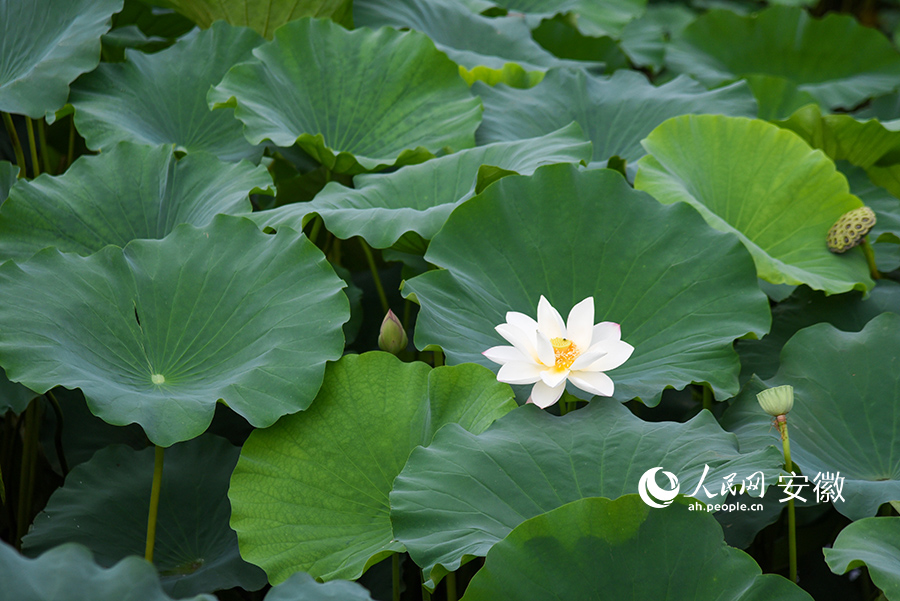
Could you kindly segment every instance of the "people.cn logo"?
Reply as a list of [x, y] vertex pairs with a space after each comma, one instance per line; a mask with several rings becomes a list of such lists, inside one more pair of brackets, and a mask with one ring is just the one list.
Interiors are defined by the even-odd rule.
[[662, 467], [657, 467], [647, 470], [642, 476], [639, 482], [638, 491], [641, 498], [648, 506], [656, 508], [664, 508], [671, 504], [680, 491], [680, 485], [677, 478], [673, 473], [666, 471], [661, 472], [667, 477], [672, 488], [669, 491], [662, 488], [656, 483], [656, 473], [662, 469]]

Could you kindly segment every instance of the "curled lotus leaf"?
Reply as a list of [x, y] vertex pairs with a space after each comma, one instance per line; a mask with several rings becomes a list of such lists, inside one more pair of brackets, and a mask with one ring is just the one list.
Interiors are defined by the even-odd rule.
[[[77, 591], [79, 595], [97, 601], [173, 601], [163, 590], [154, 566], [140, 557], [130, 556], [109, 568], [102, 567], [93, 561], [92, 552], [79, 543], [67, 543], [52, 549], [32, 560], [21, 555], [11, 546], [0, 540], [0, 577], [3, 583], [4, 594], [18, 601], [64, 601], [72, 598], [73, 591]], [[201, 594], [181, 601], [216, 601], [216, 597], [209, 594]]]
[[421, 162], [446, 149], [457, 150], [474, 146], [474, 132], [481, 120], [481, 102], [471, 95], [455, 64], [436, 48], [428, 37], [416, 31], [402, 32], [384, 28], [375, 31], [365, 28], [348, 31], [333, 22], [315, 19], [299, 19], [277, 30], [274, 40], [253, 49], [253, 59], [233, 67], [207, 95], [211, 107], [235, 107], [235, 117], [244, 123], [244, 133], [253, 145], [268, 139], [278, 146], [289, 147], [296, 144], [331, 171], [354, 174]]
[[592, 166], [605, 166], [608, 159], [616, 155], [630, 163], [636, 161], [646, 154], [641, 142], [653, 129], [671, 117], [691, 113], [709, 113], [751, 117], [756, 115], [757, 107], [748, 87], [742, 82], [710, 91], [688, 77], [680, 77], [659, 87], [652, 85], [643, 74], [625, 70], [616, 71], [611, 77], [603, 78], [590, 75], [581, 70], [551, 69], [537, 86], [524, 90], [501, 86], [492, 87], [477, 82], [472, 89], [482, 98], [485, 108], [483, 122], [477, 133], [478, 144], [502, 141], [519, 140], [548, 134], [574, 121], [580, 125], [593, 144]]
[[0, 207], [0, 259], [25, 259], [47, 247], [88, 255], [110, 244], [122, 247], [134, 239], [162, 239], [181, 223], [204, 227], [218, 214], [249, 214], [252, 209], [248, 194], [272, 190], [272, 180], [265, 168], [254, 166], [248, 162], [226, 163], [205, 152], [192, 153], [178, 160], [172, 145], [153, 147], [124, 142], [97, 156], [86, 155], [76, 160], [64, 174], [57, 176], [42, 175], [32, 180], [20, 180], [10, 191], [10, 197]]
[[101, 36], [110, 29], [112, 15], [122, 9], [123, 0], [72, 0], [64, 2], [53, 0], [0, 0], [0, 103], [0, 112], [14, 113], [36, 118], [51, 114], [64, 106], [69, 92], [69, 84], [83, 73], [93, 70], [100, 62]]
[[[667, 50], [665, 63], [676, 71], [692, 75], [711, 88], [742, 77], [763, 75], [784, 80], [783, 93], [790, 97], [805, 92], [826, 109], [854, 107], [866, 99], [893, 91], [900, 73], [900, 54], [883, 34], [858, 22], [853, 16], [831, 13], [818, 20], [801, 7], [773, 6], [746, 17], [724, 9], [713, 9], [700, 16], [677, 35]], [[780, 104], [780, 100], [773, 94], [766, 99], [768, 104]]]
[[695, 208], [712, 228], [737, 234], [754, 258], [759, 277], [772, 284], [802, 284], [832, 294], [856, 290], [866, 291], [874, 286], [862, 250], [853, 250], [840, 256], [830, 253], [826, 242], [829, 229], [844, 213], [862, 207], [862, 202], [850, 192], [847, 180], [821, 151], [812, 149], [795, 134], [759, 120], [715, 115], [686, 115], [668, 120], [655, 129], [642, 143], [649, 153], [639, 164], [634, 187], [649, 193], [663, 204], [684, 202]]
[[251, 50], [265, 40], [251, 30], [218, 22], [206, 31], [193, 31], [165, 50], [152, 54], [132, 50], [126, 51], [126, 61], [121, 63], [105, 63], [73, 84], [69, 100], [75, 109], [75, 124], [89, 148], [104, 151], [122, 141], [151, 145], [168, 144], [183, 152], [206, 151], [226, 161], [250, 160], [258, 161], [264, 149], [246, 142], [240, 122], [236, 121], [231, 110], [210, 111], [206, 98], [210, 86], [218, 83], [231, 67], [252, 57]]

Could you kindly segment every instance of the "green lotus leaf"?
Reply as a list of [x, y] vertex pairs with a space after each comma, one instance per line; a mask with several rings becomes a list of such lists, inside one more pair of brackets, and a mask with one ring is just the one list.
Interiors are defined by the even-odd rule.
[[209, 424], [219, 398], [256, 427], [268, 427], [280, 416], [307, 408], [318, 390], [326, 361], [339, 357], [343, 347], [342, 325], [350, 316], [342, 282], [327, 265], [323, 254], [305, 238], [286, 228], [274, 236], [264, 234], [248, 219], [219, 215], [204, 229], [182, 224], [163, 240], [138, 240], [122, 249], [111, 245], [86, 258], [48, 248], [20, 265], [8, 260], [0, 269], [0, 362], [10, 378], [42, 393], [55, 385], [82, 389], [92, 412], [114, 426], [138, 422], [156, 445], [167, 446], [199, 436]]
[[0, 418], [8, 411], [12, 411], [15, 414], [20, 414], [26, 409], [28, 405], [38, 394], [22, 385], [11, 381], [7, 377], [4, 370], [0, 369]]
[[232, 25], [249, 27], [270, 40], [276, 30], [286, 23], [305, 17], [315, 17], [331, 19], [348, 27], [352, 26], [351, 0], [161, 0], [166, 4], [171, 6], [203, 28], [209, 28], [215, 21], [223, 20]]
[[286, 225], [298, 231], [313, 214], [320, 215], [329, 231], [343, 239], [359, 235], [375, 248], [386, 248], [394, 244], [407, 232], [414, 232], [426, 240], [432, 239], [455, 208], [475, 195], [477, 189], [484, 186], [485, 171], [492, 168], [503, 174], [511, 172], [530, 174], [543, 164], [586, 162], [590, 158], [591, 144], [586, 141], [579, 126], [574, 123], [560, 130], [539, 138], [512, 142], [497, 143], [461, 151], [387, 174], [362, 174], [354, 178], [355, 189], [349, 189], [337, 183], [329, 183], [312, 202], [290, 204], [273, 210], [254, 213], [252, 219], [262, 226], [277, 227]]
[[471, 11], [477, 13], [482, 13], [490, 9], [495, 8], [495, 4], [487, 0], [459, 0], [459, 3], [467, 8]]
[[782, 119], [786, 119], [796, 111], [806, 106], [818, 102], [809, 92], [800, 89], [796, 83], [783, 77], [764, 74], [750, 74], [743, 77], [748, 83], [759, 106], [757, 117], [770, 121]]
[[[433, 584], [474, 556], [484, 556], [489, 549], [523, 521], [577, 499], [598, 496], [614, 498], [637, 491], [642, 473], [659, 465], [676, 475], [683, 495], [697, 491], [697, 498], [707, 503], [723, 503], [722, 484], [728, 475], [737, 474], [736, 484], [760, 470], [766, 482], [776, 482], [784, 459], [776, 448], [766, 448], [743, 455], [738, 452], [736, 437], [722, 430], [709, 412], [702, 412], [685, 424], [672, 422], [645, 423], [619, 403], [603, 399], [560, 418], [529, 405], [507, 414], [478, 436], [450, 424], [441, 429], [429, 447], [415, 449], [394, 484], [390, 500], [394, 536], [405, 545], [411, 557]], [[742, 496], [741, 501], [755, 503], [762, 491]], [[711, 497], [698, 488], [702, 477], [703, 484]]]
[[[108, 424], [91, 413], [84, 397], [80, 390], [69, 390], [59, 387], [52, 391], [60, 406], [63, 416], [63, 425], [61, 433], [62, 446], [67, 466], [71, 468], [87, 461], [98, 451], [113, 444], [127, 445], [136, 450], [144, 449], [148, 443], [147, 438], [142, 429], [136, 424], [120, 427]], [[56, 445], [56, 432], [57, 418], [49, 404], [45, 404], [43, 425], [40, 432], [43, 452], [51, 466], [62, 474], [63, 472]]]
[[[610, 74], [619, 69], [629, 69], [628, 59], [614, 39], [610, 37], [590, 37], [580, 33], [568, 15], [558, 15], [554, 18], [541, 21], [539, 26], [531, 32], [533, 39], [554, 55], [560, 58], [575, 61], [572, 65], [596, 74], [604, 73]], [[511, 15], [507, 18], [521, 18], [521, 16]]]
[[603, 498], [589, 498], [576, 501], [523, 522], [489, 552], [484, 566], [470, 582], [462, 601], [489, 601], [495, 599], [550, 599], [635, 600], [658, 599], [694, 601], [709, 600], [759, 601], [770, 599], [812, 601], [810, 595], [782, 576], [763, 573], [750, 556], [723, 543], [721, 529], [712, 516], [692, 511], [682, 500], [663, 510], [651, 510], [634, 494], [613, 501]]
[[93, 70], [100, 61], [101, 36], [110, 29], [112, 15], [121, 10], [124, 0], [72, 0], [65, 2], [50, 0], [0, 0], [0, 78], [0, 112], [15, 113], [40, 118], [63, 107], [69, 92], [69, 84], [81, 74]]
[[843, 574], [854, 568], [865, 565], [873, 582], [883, 593], [886, 599], [893, 601], [900, 599], [900, 517], [872, 517], [853, 522], [843, 529], [837, 537], [832, 547], [823, 549], [825, 560], [831, 570], [837, 574]]
[[533, 28], [537, 27], [542, 20], [551, 18], [557, 15], [568, 15], [582, 34], [595, 37], [606, 36], [617, 37], [626, 24], [643, 13], [647, 4], [646, 0], [497, 0], [493, 3], [506, 9], [513, 13], [523, 13], [527, 23]]
[[[885, 166], [873, 165], [866, 170], [865, 175], [847, 168], [843, 170], [847, 175], [852, 190], [860, 195], [861, 199], [876, 212], [877, 222], [870, 232], [869, 238], [876, 242], [874, 246], [878, 268], [884, 271], [892, 271], [898, 267], [898, 256], [896, 244], [900, 242], [900, 194], [900, 162]], [[885, 252], [888, 247], [894, 252]], [[884, 241], [890, 244], [879, 244]]]
[[[240, 586], [247, 590], [257, 590], [266, 584], [265, 573], [241, 559], [235, 534], [228, 526], [230, 507], [225, 495], [231, 473], [238, 459], [239, 449], [221, 438], [207, 435], [169, 449], [165, 453], [154, 556], [154, 564], [159, 572], [164, 590], [171, 595], [182, 597]], [[154, 465], [154, 449], [148, 448], [138, 451], [124, 445], [114, 445], [99, 451], [87, 462], [77, 466], [67, 476], [64, 486], [55, 491], [23, 541], [23, 552], [30, 556], [36, 556], [66, 542], [80, 543], [90, 548], [100, 566], [109, 567], [130, 555], [142, 555], [144, 551]]]
[[544, 76], [545, 71], [527, 71], [517, 63], [506, 63], [500, 69], [495, 69], [485, 66], [478, 66], [468, 69], [460, 66], [460, 75], [467, 84], [472, 85], [477, 81], [483, 82], [490, 86], [495, 86], [501, 83], [511, 87], [520, 88], [530, 88], [540, 83]]
[[132, 24], [137, 25], [146, 36], [160, 37], [170, 41], [174, 41], [186, 34], [195, 27], [194, 23], [182, 15], [178, 14], [174, 9], [162, 8], [163, 0], [155, 1], [152, 5], [139, 1], [127, 0], [121, 12], [116, 16], [114, 29]]
[[778, 126], [794, 132], [802, 138], [811, 146], [822, 150], [835, 161], [844, 160], [863, 168], [869, 168], [888, 154], [900, 152], [900, 127], [887, 127], [876, 119], [861, 122], [847, 114], [823, 114], [818, 105], [809, 105], [800, 109], [784, 121], [776, 122]]
[[231, 66], [252, 58], [251, 51], [264, 40], [250, 29], [233, 27], [221, 21], [208, 30], [192, 32], [167, 49], [152, 55], [128, 50], [126, 63], [105, 63], [73, 84], [69, 101], [75, 108], [75, 125], [89, 148], [105, 150], [121, 141], [152, 145], [170, 144], [182, 152], [207, 151], [226, 161], [244, 159], [259, 160], [263, 148], [251, 146], [243, 136], [241, 123], [234, 118], [232, 110], [211, 111], [205, 99], [210, 86], [219, 83]]
[[299, 569], [320, 580], [357, 579], [367, 568], [393, 553], [405, 550], [392, 534], [388, 494], [414, 447], [429, 444], [435, 432], [446, 423], [455, 423], [473, 432], [482, 432], [493, 420], [515, 407], [509, 386], [496, 381], [492, 373], [479, 366], [469, 365], [431, 369], [423, 363], [403, 363], [388, 353], [373, 352], [362, 355], [348, 355], [328, 367], [320, 393], [309, 410], [281, 419], [275, 426], [254, 432], [244, 445], [231, 482], [232, 526], [237, 532], [243, 558], [266, 569], [270, 582], [278, 584]]
[[897, 124], [897, 120], [900, 119], [900, 92], [894, 91], [895, 92], [878, 97], [852, 113], [856, 118], [861, 120], [876, 119], [880, 120], [884, 125], [889, 126], [892, 130]]
[[255, 145], [268, 138], [278, 146], [290, 147], [296, 142], [307, 153], [334, 172], [353, 174], [421, 162], [443, 149], [458, 150], [474, 146], [474, 132], [481, 119], [480, 101], [472, 96], [454, 64], [422, 33], [363, 29], [348, 31], [331, 21], [303, 19], [280, 28], [274, 40], [253, 50], [254, 60], [232, 67], [221, 83], [210, 90], [208, 97], [211, 107], [235, 106], [235, 116], [244, 123], [245, 136]]
[[[35, 559], [30, 559], [18, 554], [13, 547], [0, 540], [0, 580], [4, 585], [4, 594], [17, 601], [70, 601], [75, 593], [81, 598], [88, 598], [94, 601], [171, 601], [171, 597], [163, 592], [157, 573], [151, 564], [138, 557], [127, 557], [113, 567], [106, 569], [94, 563], [90, 550], [78, 543], [69, 543], [52, 549]], [[202, 594], [181, 601], [217, 601], [213, 595]]]
[[862, 250], [857, 248], [838, 256], [828, 250], [825, 239], [830, 227], [846, 212], [863, 205], [850, 191], [846, 179], [823, 153], [813, 150], [794, 134], [762, 121], [711, 115], [689, 116], [672, 118], [658, 127], [642, 143], [649, 153], [639, 164], [634, 186], [649, 193], [664, 204], [686, 202], [698, 210], [712, 228], [736, 233], [753, 255], [760, 278], [771, 283], [804, 284], [829, 294], [873, 288]]
[[[137, 25], [118, 25], [102, 36], [103, 51], [109, 53], [114, 52], [117, 61], [124, 60], [124, 49], [137, 49], [148, 52], [158, 51], [170, 45], [170, 41], [163, 37], [146, 35]], [[108, 54], [105, 61], [111, 61]], [[121, 15], [116, 20], [121, 21]]]
[[455, 0], [355, 0], [353, 7], [355, 25], [375, 28], [386, 26], [398, 29], [410, 28], [428, 35], [438, 49], [459, 65], [470, 71], [481, 65], [499, 74], [509, 63], [518, 65], [526, 72], [545, 72], [548, 68], [566, 63], [551, 54], [532, 39], [529, 29], [521, 18], [490, 18], [474, 13]]
[[882, 278], [865, 298], [861, 292], [855, 291], [844, 294], [828, 296], [819, 291], [813, 291], [806, 287], [799, 288], [787, 299], [772, 308], [772, 326], [770, 332], [760, 340], [738, 340], [735, 347], [741, 357], [742, 369], [741, 380], [745, 381], [754, 373], [762, 379], [772, 378], [778, 370], [780, 353], [786, 342], [801, 329], [823, 322], [828, 323], [842, 331], [855, 332], [862, 330], [869, 321], [882, 313], [900, 308], [900, 283]]
[[[900, 464], [895, 460], [897, 447], [900, 443], [900, 424], [886, 416], [900, 412], [900, 400], [895, 393], [900, 383], [900, 374], [895, 365], [900, 348], [896, 333], [900, 327], [900, 316], [894, 313], [884, 313], [874, 318], [858, 333], [840, 331], [829, 324], [818, 324], [799, 331], [785, 345], [781, 354], [781, 365], [776, 375], [766, 382], [766, 386], [793, 385], [795, 400], [788, 419], [792, 458], [809, 482], [801, 497], [823, 501], [831, 500], [839, 512], [853, 520], [874, 515], [882, 503], [900, 498]], [[742, 393], [722, 418], [723, 426], [738, 434], [742, 449], [757, 448], [766, 444], [781, 445], [780, 437], [771, 424], [771, 418], [759, 408], [754, 394]], [[814, 489], [815, 478], [823, 479], [828, 473], [842, 477], [841, 499], [823, 498]]]
[[593, 77], [582, 71], [554, 69], [549, 71], [540, 84], [528, 90], [521, 90], [500, 86], [492, 88], [476, 82], [472, 90], [482, 97], [485, 107], [484, 120], [477, 133], [479, 144], [516, 140], [545, 135], [573, 121], [581, 125], [593, 144], [593, 163], [600, 164], [615, 155], [632, 163], [647, 154], [639, 142], [668, 118], [689, 113], [707, 112], [743, 116], [756, 116], [756, 105], [746, 85], [742, 83], [709, 92], [690, 78], [682, 77], [657, 88], [648, 82], [643, 74], [625, 70], [618, 71], [609, 78]]
[[272, 190], [272, 180], [266, 169], [243, 162], [235, 164], [225, 163], [206, 153], [192, 153], [178, 161], [171, 146], [152, 147], [123, 143], [100, 155], [80, 157], [63, 175], [55, 177], [44, 175], [30, 181], [21, 181], [11, 189], [9, 198], [0, 208], [0, 259], [24, 259], [47, 247], [55, 247], [62, 251], [88, 255], [110, 244], [122, 247], [134, 239], [162, 239], [182, 223], [205, 227], [218, 213], [249, 214], [252, 208], [248, 195], [253, 191]]
[[17, 166], [5, 161], [0, 161], [0, 206], [6, 200], [10, 189], [17, 180], [19, 169]]
[[373, 601], [367, 589], [356, 583], [347, 581], [337, 581], [322, 583], [317, 582], [308, 574], [301, 572], [297, 572], [281, 583], [272, 588], [265, 597], [265, 601]]
[[[685, 28], [667, 49], [666, 62], [669, 67], [697, 78], [708, 86], [714, 87], [748, 75], [768, 75], [782, 78], [795, 85], [797, 90], [809, 93], [825, 108], [852, 108], [868, 98], [889, 92], [896, 88], [900, 69], [900, 54], [880, 32], [862, 25], [852, 16], [833, 13], [817, 20], [800, 7], [773, 6], [753, 15], [742, 16], [726, 10], [710, 10]], [[788, 87], [786, 93], [796, 93]]]
[[[741, 549], [747, 549], [755, 540], [757, 535], [768, 526], [779, 521], [788, 503], [780, 501], [785, 497], [781, 489], [777, 488], [777, 478], [768, 483], [767, 494], [761, 499], [753, 499], [760, 503], [751, 511], [721, 511], [713, 514], [722, 527], [726, 543], [730, 546]], [[801, 510], [801, 523], [805, 522], [806, 516], [802, 509], [806, 504], [800, 502], [795, 499], [796, 509]], [[723, 503], [746, 502], [746, 497], [728, 497]], [[762, 385], [759, 391], [765, 390], [766, 386]], [[813, 498], [809, 505], [816, 505]]]
[[635, 67], [647, 67], [656, 73], [665, 66], [665, 50], [670, 39], [696, 18], [696, 14], [686, 6], [675, 4], [650, 4], [643, 15], [627, 24], [621, 32], [621, 48]]
[[[493, 328], [504, 321], [508, 310], [535, 316], [541, 294], [564, 315], [577, 303], [593, 295], [596, 320], [621, 323], [622, 339], [636, 348], [630, 360], [610, 373], [615, 383], [617, 400], [639, 398], [653, 406], [666, 386], [680, 388], [691, 382], [709, 382], [719, 398], [728, 398], [738, 392], [738, 360], [732, 348], [733, 340], [751, 332], [759, 336], [769, 327], [768, 301], [759, 289], [750, 259], [735, 237], [707, 228], [697, 213], [686, 206], [665, 207], [629, 187], [619, 173], [609, 170], [580, 171], [568, 164], [540, 167], [532, 177], [507, 176], [456, 209], [430, 244], [425, 260], [441, 268], [406, 281], [402, 294], [415, 295], [421, 306], [414, 339], [419, 349], [435, 344], [445, 351], [448, 363], [476, 362], [497, 369], [481, 352], [505, 342]], [[528, 394], [520, 390], [522, 402]]]

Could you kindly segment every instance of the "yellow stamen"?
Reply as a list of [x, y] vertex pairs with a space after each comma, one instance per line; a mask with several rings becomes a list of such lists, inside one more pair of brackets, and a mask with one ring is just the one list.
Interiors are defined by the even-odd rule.
[[559, 370], [569, 369], [574, 361], [580, 354], [578, 347], [570, 340], [560, 337], [551, 339], [551, 343], [555, 354], [555, 360], [554, 369]]

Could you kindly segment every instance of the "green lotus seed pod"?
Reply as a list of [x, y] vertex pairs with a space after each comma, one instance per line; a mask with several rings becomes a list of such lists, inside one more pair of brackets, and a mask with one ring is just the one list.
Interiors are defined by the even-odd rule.
[[834, 253], [842, 253], [862, 243], [865, 236], [876, 223], [876, 217], [874, 211], [868, 207], [864, 206], [848, 212], [841, 216], [828, 232], [827, 243], [829, 250]]
[[792, 409], [794, 397], [793, 392], [793, 387], [789, 385], [784, 385], [765, 390], [757, 394], [757, 399], [764, 411], [774, 417], [785, 415]]

